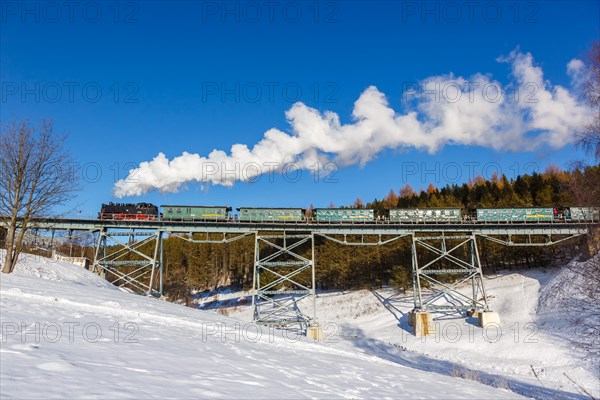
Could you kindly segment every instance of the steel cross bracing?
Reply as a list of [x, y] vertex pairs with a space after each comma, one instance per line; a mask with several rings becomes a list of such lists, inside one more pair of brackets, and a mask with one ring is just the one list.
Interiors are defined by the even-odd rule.
[[194, 239], [193, 233], [189, 232], [185, 236], [177, 235], [174, 236], [180, 239], [191, 243], [202, 244], [225, 244], [233, 242], [241, 239], [248, 236], [256, 234], [254, 232], [250, 232], [242, 233], [236, 236], [232, 237], [228, 237], [226, 233], [222, 233], [222, 239], [215, 239], [211, 237], [209, 232], [204, 232], [206, 237], [198, 239]]
[[[500, 244], [511, 247], [546, 247], [587, 234], [587, 231], [583, 232], [575, 232], [557, 239], [553, 239], [553, 233], [545, 233], [541, 235], [545, 238], [545, 242], [534, 242], [530, 233], [518, 235], [513, 234], [501, 235], [496, 235], [494, 236], [486, 234], [478, 234], [478, 236], [484, 239]], [[525, 239], [522, 241], [514, 241], [513, 236]], [[507, 239], [503, 239], [504, 235]], [[502, 236], [499, 238], [495, 236]]]
[[[284, 232], [277, 234], [270, 233], [266, 235], [259, 232], [255, 233], [255, 256], [253, 280], [252, 305], [253, 320], [257, 323], [281, 327], [288, 327], [296, 325], [300, 331], [305, 331], [308, 326], [316, 323], [316, 293], [314, 247], [314, 237], [313, 233], [297, 234], [288, 234]], [[299, 303], [305, 299], [311, 299], [311, 316], [307, 315], [300, 310]]]
[[76, 231], [69, 229], [65, 231], [67, 236], [56, 236], [56, 230], [50, 230], [50, 236], [40, 234], [39, 229], [33, 228], [24, 234], [24, 242], [30, 245], [37, 245], [48, 248], [52, 250], [57, 245], [66, 244], [86, 238], [96, 233], [96, 231]]
[[[162, 295], [163, 287], [163, 234], [162, 230], [152, 231], [136, 231], [131, 229], [116, 231], [109, 231], [106, 227], [99, 231], [93, 266], [93, 270], [98, 273], [102, 273], [107, 280], [116, 286], [126, 287], [134, 291], [156, 296]], [[127, 241], [119, 240], [118, 237], [125, 237]], [[141, 240], [135, 240], [139, 237], [145, 237]]]
[[[418, 311], [468, 310], [489, 310], [486, 297], [480, 260], [477, 245], [477, 240], [475, 234], [455, 235], [447, 236], [442, 231], [441, 235], [431, 236], [423, 236], [411, 235], [411, 251], [413, 278], [414, 309]], [[468, 282], [472, 285], [470, 295], [466, 295], [458, 290], [463, 284]], [[458, 278], [450, 283], [443, 282], [439, 276], [450, 275], [458, 276]], [[421, 264], [419, 254], [423, 256], [428, 253], [434, 257]], [[426, 296], [423, 287], [425, 282], [434, 285]], [[439, 264], [445, 261], [455, 268], [440, 268]], [[420, 254], [418, 249], [424, 249]]]

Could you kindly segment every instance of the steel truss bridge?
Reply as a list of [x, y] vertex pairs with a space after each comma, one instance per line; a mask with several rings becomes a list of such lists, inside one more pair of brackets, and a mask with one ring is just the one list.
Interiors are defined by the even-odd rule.
[[[373, 223], [301, 223], [253, 222], [163, 221], [64, 219], [38, 219], [30, 222], [30, 229], [51, 232], [66, 231], [68, 238], [92, 234], [95, 239], [95, 256], [92, 268], [117, 286], [124, 286], [144, 294], [159, 296], [163, 293], [163, 239], [168, 235], [195, 243], [230, 243], [249, 236], [255, 238], [252, 302], [254, 322], [279, 326], [299, 325], [302, 329], [317, 323], [315, 263], [315, 238], [319, 237], [345, 246], [383, 246], [402, 239], [410, 241], [414, 303], [415, 310], [433, 312], [475, 310], [488, 310], [477, 239], [482, 239], [508, 246], [539, 247], [551, 245], [587, 234], [591, 224], [579, 222], [478, 223], [398, 224], [389, 221]], [[300, 311], [297, 304], [305, 298], [313, 303], [309, 315]], [[465, 294], [457, 289], [465, 284], [471, 284], [470, 294]], [[454, 283], [443, 282], [442, 275], [454, 275]]]

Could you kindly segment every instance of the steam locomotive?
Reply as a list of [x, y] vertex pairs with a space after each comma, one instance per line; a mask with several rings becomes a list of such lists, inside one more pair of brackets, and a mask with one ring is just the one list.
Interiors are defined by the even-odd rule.
[[158, 220], [160, 216], [158, 207], [149, 203], [139, 203], [135, 204], [127, 203], [114, 203], [110, 202], [109, 204], [102, 204], [101, 209], [98, 215], [98, 219], [105, 220]]

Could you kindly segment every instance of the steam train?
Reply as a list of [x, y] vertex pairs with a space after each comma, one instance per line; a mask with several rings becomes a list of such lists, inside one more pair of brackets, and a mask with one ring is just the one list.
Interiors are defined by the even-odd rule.
[[463, 222], [478, 223], [490, 223], [574, 221], [600, 221], [600, 207], [532, 207], [510, 208], [476, 208], [465, 210], [458, 208], [400, 208], [383, 210], [348, 208], [321, 208], [308, 211], [302, 208], [265, 208], [243, 207], [236, 209], [237, 213], [232, 213], [232, 207], [220, 206], [163, 205], [159, 207], [148, 203], [127, 204], [119, 203], [103, 204], [97, 218], [104, 220], [151, 220], [182, 221], [278, 222], [355, 223], [459, 223]]

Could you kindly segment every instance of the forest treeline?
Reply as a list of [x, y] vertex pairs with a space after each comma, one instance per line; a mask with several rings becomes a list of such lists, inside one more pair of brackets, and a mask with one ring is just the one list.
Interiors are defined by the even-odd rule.
[[[408, 183], [398, 190], [392, 189], [380, 199], [365, 203], [358, 197], [349, 207], [362, 207], [380, 210], [397, 207], [459, 207], [465, 210], [478, 207], [504, 207], [600, 205], [600, 164], [567, 171], [551, 166], [542, 173], [534, 173], [510, 179], [503, 175], [486, 179], [478, 177], [463, 185], [447, 185], [439, 188], [432, 184], [425, 189], [415, 191]], [[238, 289], [251, 289], [252, 283], [255, 239], [251, 236], [226, 244], [197, 244], [189, 240], [202, 238], [184, 235], [180, 237], [168, 237], [164, 243], [165, 279], [165, 294], [172, 299], [189, 301], [191, 291], [211, 290], [223, 286], [232, 286]], [[344, 289], [377, 287], [392, 284], [402, 289], [411, 286], [411, 264], [410, 241], [402, 239], [383, 246], [346, 246], [317, 237], [315, 245], [317, 286], [322, 289]], [[546, 265], [559, 260], [565, 260], [582, 250], [585, 243], [584, 239], [567, 241], [563, 244], [542, 248], [509, 248], [487, 241], [479, 241], [479, 248], [484, 271], [488, 273], [507, 268], [529, 268]], [[302, 250], [307, 256], [310, 248]]]
[[[426, 190], [421, 189], [417, 192], [408, 183], [396, 193], [392, 188], [389, 193], [380, 200], [376, 199], [364, 206], [377, 209], [395, 208], [460, 207], [464, 209], [483, 207], [517, 207], [587, 205], [599, 205], [598, 185], [600, 181], [600, 165], [586, 167], [569, 172], [563, 171], [558, 167], [550, 165], [544, 173], [519, 176], [515, 179], [508, 179], [505, 175], [499, 176], [495, 174], [487, 180], [480, 176], [462, 185], [447, 185], [440, 188], [430, 183]], [[358, 198], [353, 206], [362, 206], [362, 201]]]

